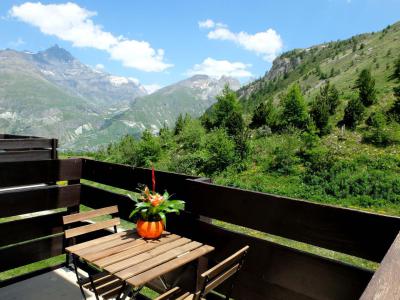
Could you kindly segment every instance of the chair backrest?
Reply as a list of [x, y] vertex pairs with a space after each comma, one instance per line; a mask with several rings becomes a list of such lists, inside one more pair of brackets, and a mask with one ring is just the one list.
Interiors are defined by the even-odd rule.
[[201, 291], [196, 292], [195, 299], [199, 299], [203, 297], [212, 290], [217, 287], [229, 278], [236, 274], [241, 268], [243, 264], [244, 260], [250, 246], [246, 246], [241, 249], [219, 263], [210, 269], [205, 272], [201, 274]]
[[[65, 239], [68, 240], [75, 237], [85, 234], [104, 229], [108, 228], [113, 227], [116, 233], [116, 226], [120, 225], [120, 220], [118, 217], [114, 217], [114, 218], [90, 224], [72, 228], [68, 229], [65, 229]], [[63, 216], [63, 223], [65, 227], [70, 227], [74, 223], [92, 219], [96, 217], [108, 215], [114, 215], [118, 214], [118, 206], [112, 206], [85, 212], [79, 213]]]

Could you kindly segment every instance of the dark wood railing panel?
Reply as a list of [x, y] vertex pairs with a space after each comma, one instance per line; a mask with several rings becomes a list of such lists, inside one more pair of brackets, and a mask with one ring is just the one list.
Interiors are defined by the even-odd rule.
[[315, 203], [273, 195], [220, 186], [192, 180], [187, 180], [187, 209], [194, 213], [217, 219], [295, 240], [379, 262], [381, 261], [400, 229], [400, 218], [381, 215]]
[[211, 260], [220, 261], [245, 245], [249, 245], [250, 249], [243, 268], [236, 283], [233, 298], [238, 299], [289, 299], [339, 299], [343, 300], [357, 299], [362, 293], [372, 276], [372, 271], [362, 269], [315, 255], [307, 253], [254, 237], [230, 231], [211, 224], [183, 216], [169, 218], [168, 230], [187, 236], [199, 241], [215, 246], [216, 250], [211, 253]]
[[8, 217], [28, 213], [59, 208], [79, 205], [80, 201], [80, 191], [81, 187], [79, 183], [74, 185], [62, 186], [53, 185], [55, 186], [44, 186], [27, 188], [16, 190], [10, 190], [0, 191], [0, 217]]
[[45, 259], [62, 254], [63, 246], [63, 235], [55, 236], [26, 243], [11, 247], [0, 249], [0, 272], [14, 268]]
[[53, 141], [52, 139], [40, 138], [34, 138], [30, 139], [26, 138], [16, 138], [4, 139], [0, 137], [0, 149], [3, 150], [7, 150], [28, 149], [51, 149], [53, 146]]
[[8, 222], [0, 223], [0, 247], [8, 245], [35, 239], [63, 232], [62, 216], [66, 214], [66, 212], [59, 212], [55, 213], [44, 215], [12, 221]]
[[361, 300], [367, 300], [372, 299], [377, 300], [396, 299], [400, 299], [400, 233], [399, 233], [385, 256], [378, 269], [375, 273], [372, 279], [368, 285], [361, 298]]
[[57, 139], [52, 139], [30, 136], [24, 136], [4, 134], [0, 134], [0, 162], [21, 161], [48, 160], [46, 159], [57, 159], [57, 151], [58, 143]]
[[85, 205], [94, 209], [106, 207], [113, 205], [118, 205], [119, 214], [118, 214], [120, 218], [129, 221], [129, 215], [131, 211], [135, 208], [135, 203], [127, 196], [91, 186], [82, 184], [81, 189], [81, 204]]
[[82, 163], [81, 159], [66, 159], [62, 160], [48, 160], [28, 161], [6, 162], [0, 163], [0, 187], [4, 187], [24, 185], [35, 184], [47, 182], [53, 182], [67, 180], [79, 180], [81, 177]]
[[[125, 165], [103, 162], [92, 160], [84, 159], [83, 162], [82, 178], [92, 181], [128, 190], [135, 191], [138, 189], [138, 184], [145, 184], [151, 188], [151, 169], [132, 167]], [[156, 190], [163, 193], [166, 189], [171, 194], [173, 193], [177, 198], [184, 197], [184, 190], [185, 180], [189, 178], [193, 179], [197, 177], [174, 173], [159, 171], [155, 171], [156, 177]]]
[[53, 151], [51, 150], [26, 150], [22, 151], [12, 151], [0, 152], [0, 163], [3, 162], [24, 161], [45, 160], [52, 159]]

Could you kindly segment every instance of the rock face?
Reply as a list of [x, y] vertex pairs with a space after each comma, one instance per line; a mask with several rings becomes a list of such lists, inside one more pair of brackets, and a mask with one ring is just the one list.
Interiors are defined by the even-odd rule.
[[273, 62], [273, 64], [270, 70], [266, 73], [265, 78], [267, 80], [271, 80], [271, 81], [284, 75], [287, 74], [296, 68], [301, 62], [301, 58], [297, 56], [298, 57], [290, 57], [292, 58], [284, 57], [277, 57]]
[[114, 106], [121, 107], [126, 106], [136, 98], [147, 94], [146, 90], [139, 83], [137, 79], [115, 76], [92, 68], [83, 64], [72, 56], [69, 52], [55, 45], [45, 51], [32, 55], [33, 60], [42, 74], [47, 80], [65, 88], [72, 94], [89, 100], [95, 104], [107, 108]]

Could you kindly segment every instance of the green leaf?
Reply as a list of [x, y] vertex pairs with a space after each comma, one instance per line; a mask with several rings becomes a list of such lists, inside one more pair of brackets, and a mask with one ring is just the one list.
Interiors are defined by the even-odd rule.
[[158, 214], [160, 217], [165, 227], [166, 227], [166, 216], [163, 212], [159, 212]]
[[129, 194], [126, 195], [133, 201], [137, 203], [139, 203], [139, 200], [137, 199], [138, 198]]

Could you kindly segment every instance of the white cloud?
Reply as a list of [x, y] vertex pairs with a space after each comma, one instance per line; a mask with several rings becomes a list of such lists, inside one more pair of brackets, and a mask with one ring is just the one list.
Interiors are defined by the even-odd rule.
[[89, 47], [101, 50], [107, 51], [113, 59], [121, 61], [124, 66], [150, 72], [159, 72], [173, 66], [164, 62], [164, 51], [161, 49], [156, 50], [152, 48], [148, 42], [142, 41], [130, 40], [120, 36], [115, 36], [111, 33], [103, 30], [101, 26], [94, 23], [92, 19], [97, 13], [85, 9], [74, 3], [44, 5], [39, 2], [35, 3], [27, 2], [18, 6], [13, 6], [9, 13], [13, 17], [39, 28], [42, 33], [55, 36], [62, 40], [72, 42], [73, 46], [78, 47]]
[[128, 77], [128, 80], [132, 82], [137, 85], [140, 85], [140, 83], [139, 79], [132, 77]]
[[208, 20], [200, 21], [198, 22], [199, 28], [213, 28], [215, 25], [214, 21], [210, 19], [206, 19]]
[[158, 49], [157, 51], [151, 48], [150, 44], [144, 41], [128, 40], [122, 40], [109, 51], [112, 59], [120, 60], [124, 66], [146, 71], [155, 71], [159, 72], [164, 70], [172, 66], [171, 64], [167, 64], [163, 62], [164, 53], [164, 49]]
[[104, 65], [99, 63], [100, 64], [96, 64], [95, 67], [95, 69], [99, 71], [103, 71], [105, 68], [105, 66]]
[[151, 84], [147, 85], [143, 85], [145, 89], [148, 93], [149, 94], [151, 94], [158, 90], [162, 88], [162, 86], [157, 84]]
[[229, 30], [229, 29], [225, 24], [219, 23], [215, 23], [211, 20], [215, 25], [214, 29], [209, 32], [207, 36], [209, 39], [218, 40], [225, 40], [232, 41], [247, 50], [254, 52], [258, 55], [262, 56], [263, 59], [267, 61], [272, 61], [279, 53], [283, 47], [283, 42], [279, 34], [273, 29], [268, 29], [264, 31], [252, 34], [242, 31], [238, 33], [235, 33]]
[[245, 64], [241, 62], [232, 62], [225, 60], [216, 60], [212, 58], [208, 57], [200, 64], [196, 64], [189, 70], [185, 73], [189, 76], [192, 76], [198, 74], [202, 74], [218, 78], [224, 75], [232, 77], [241, 78], [251, 77], [252, 75], [248, 68], [252, 66], [249, 64]]

